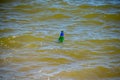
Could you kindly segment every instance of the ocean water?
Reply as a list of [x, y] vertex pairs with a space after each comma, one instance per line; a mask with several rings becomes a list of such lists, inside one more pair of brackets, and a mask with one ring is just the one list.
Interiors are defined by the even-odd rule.
[[[120, 80], [120, 0], [0, 0], [0, 80]], [[65, 35], [65, 39], [63, 43], [57, 43], [58, 37], [59, 39], [59, 34], [62, 29]]]

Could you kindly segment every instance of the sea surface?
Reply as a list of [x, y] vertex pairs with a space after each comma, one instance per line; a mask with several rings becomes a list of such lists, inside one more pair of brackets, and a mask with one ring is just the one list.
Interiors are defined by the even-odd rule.
[[[0, 0], [0, 80], [120, 80], [120, 0]], [[61, 30], [63, 30], [65, 35], [65, 39], [63, 43], [59, 43], [57, 42]]]

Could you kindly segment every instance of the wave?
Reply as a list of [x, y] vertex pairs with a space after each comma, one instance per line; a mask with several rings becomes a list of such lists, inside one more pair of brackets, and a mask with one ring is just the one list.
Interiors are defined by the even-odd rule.
[[89, 79], [90, 80], [94, 80], [95, 79], [100, 80], [104, 78], [106, 78], [115, 77], [113, 78], [117, 77], [115, 78], [119, 77], [119, 72], [120, 74], [119, 70], [120, 68], [118, 67], [112, 68], [108, 68], [101, 66], [99, 66], [95, 68], [90, 68], [81, 70], [73, 71], [64, 71], [60, 73], [55, 75], [57, 77], [63, 77], [67, 79], [68, 78], [68, 80], [69, 80], [69, 78], [71, 78], [77, 80], [81, 80], [79, 79], [84, 80]]
[[[36, 37], [29, 35], [23, 35], [21, 36], [12, 36], [0, 38], [1, 43], [0, 47], [13, 48], [19, 48], [23, 47], [23, 42], [26, 43], [24, 42], [29, 42], [40, 41], [44, 39]], [[30, 48], [30, 45], [29, 46]], [[33, 46], [33, 45], [32, 44], [32, 46]], [[35, 45], [34, 44], [34, 46], [35, 46]]]
[[15, 29], [6, 28], [4, 29], [0, 29], [0, 33], [7, 33], [15, 31], [13, 30]]
[[67, 19], [71, 18], [71, 16], [62, 14], [52, 14], [54, 15], [46, 16], [42, 16], [38, 18], [33, 19], [33, 20], [37, 20], [38, 22], [38, 20], [42, 21], [51, 20], [56, 20]]
[[103, 20], [108, 21], [120, 21], [120, 14], [104, 14], [106, 15], [102, 15], [104, 16], [103, 19]]

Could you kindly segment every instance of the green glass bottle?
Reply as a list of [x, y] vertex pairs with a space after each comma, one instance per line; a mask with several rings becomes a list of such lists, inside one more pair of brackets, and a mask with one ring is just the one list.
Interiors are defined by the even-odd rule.
[[61, 31], [60, 36], [58, 40], [60, 41], [58, 42], [63, 42], [64, 40], [64, 31]]

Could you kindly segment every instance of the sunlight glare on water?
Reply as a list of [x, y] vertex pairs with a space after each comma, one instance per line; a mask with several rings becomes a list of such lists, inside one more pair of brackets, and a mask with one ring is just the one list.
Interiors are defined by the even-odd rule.
[[[120, 0], [1, 0], [0, 3], [0, 80], [120, 80]], [[63, 43], [57, 43], [58, 37], [59, 39], [59, 34], [62, 29], [65, 34], [65, 39]]]

